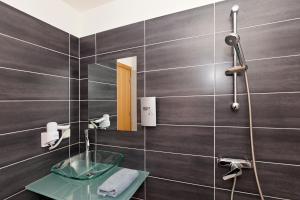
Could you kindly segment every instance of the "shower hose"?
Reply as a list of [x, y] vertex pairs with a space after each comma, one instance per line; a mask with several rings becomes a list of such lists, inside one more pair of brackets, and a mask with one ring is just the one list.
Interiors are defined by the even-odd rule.
[[[255, 151], [254, 147], [253, 130], [252, 113], [252, 109], [251, 102], [249, 85], [247, 71], [244, 72], [245, 78], [245, 83], [247, 91], [248, 104], [249, 118], [249, 127], [250, 135], [251, 151], [252, 161], [255, 178], [259, 194], [261, 200], [264, 200], [264, 198], [260, 184], [256, 164]], [[233, 184], [231, 194], [231, 200], [233, 200], [234, 193], [236, 182], [236, 176], [233, 181]]]

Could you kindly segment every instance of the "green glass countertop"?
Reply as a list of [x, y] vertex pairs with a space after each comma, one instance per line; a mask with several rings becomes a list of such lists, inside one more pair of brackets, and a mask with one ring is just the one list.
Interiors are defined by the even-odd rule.
[[80, 180], [68, 178], [54, 173], [52, 173], [26, 186], [27, 190], [34, 192], [53, 199], [60, 200], [130, 200], [130, 199], [145, 180], [149, 174], [149, 172], [139, 171], [139, 175], [135, 181], [122, 193], [118, 197], [114, 198], [110, 197], [104, 197], [97, 195], [97, 188], [108, 178], [113, 174], [123, 168], [115, 167], [110, 170], [104, 174], [100, 176], [93, 179], [85, 180]]

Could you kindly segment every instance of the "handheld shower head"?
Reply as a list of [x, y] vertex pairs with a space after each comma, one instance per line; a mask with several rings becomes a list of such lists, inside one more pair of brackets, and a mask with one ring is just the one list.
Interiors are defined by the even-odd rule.
[[242, 66], [246, 66], [246, 63], [243, 52], [240, 42], [240, 36], [238, 34], [234, 33], [231, 33], [225, 37], [225, 41], [227, 45], [232, 46], [234, 47], [240, 64]]
[[240, 39], [239, 35], [235, 33], [231, 33], [225, 37], [225, 41], [227, 45], [232, 46], [237, 45], [239, 43]]

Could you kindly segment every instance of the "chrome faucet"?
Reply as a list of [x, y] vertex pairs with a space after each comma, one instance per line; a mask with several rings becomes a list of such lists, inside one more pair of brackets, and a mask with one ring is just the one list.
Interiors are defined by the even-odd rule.
[[230, 167], [230, 171], [223, 176], [223, 180], [226, 180], [234, 178], [238, 176], [242, 175], [242, 169], [245, 168], [252, 168], [252, 164], [251, 161], [247, 160], [240, 159], [224, 158], [219, 158], [218, 160], [218, 164], [221, 166], [226, 167]]
[[87, 153], [89, 150], [90, 144], [88, 135], [89, 129], [85, 129], [84, 133], [85, 131], [85, 137], [86, 151]]

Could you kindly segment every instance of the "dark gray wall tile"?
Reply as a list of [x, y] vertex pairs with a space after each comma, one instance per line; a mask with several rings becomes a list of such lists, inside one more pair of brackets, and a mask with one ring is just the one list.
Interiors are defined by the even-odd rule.
[[[247, 99], [245, 95], [238, 95], [237, 98], [240, 105], [240, 109], [236, 112], [233, 111], [231, 107], [233, 100], [233, 95], [228, 95], [224, 96], [216, 96], [215, 101], [216, 99], [215, 106], [215, 116], [216, 116], [215, 120], [216, 126], [247, 126], [249, 125], [248, 118], [248, 108]], [[254, 103], [253, 99], [252, 98], [252, 103]]]
[[187, 182], [211, 186], [213, 185], [213, 179], [214, 169], [213, 171], [214, 159], [212, 158], [203, 157], [195, 156], [191, 156], [175, 154], [152, 152], [147, 151], [146, 155], [147, 159], [147, 171], [149, 171], [152, 176], [170, 179]]
[[180, 12], [152, 19], [146, 21], [146, 43], [149, 44], [164, 41], [187, 37], [198, 35], [208, 34], [212, 34], [214, 30], [213, 23], [214, 25], [213, 18], [214, 12], [214, 8], [212, 4], [210, 5], [201, 7]]
[[100, 82], [93, 82], [89, 81], [88, 84], [88, 99], [91, 100], [116, 100], [117, 96], [117, 86], [115, 85], [99, 83]]
[[70, 60], [70, 77], [73, 78], [79, 79], [79, 59], [71, 57]]
[[138, 126], [138, 130], [133, 132], [121, 131], [113, 131], [107, 130], [109, 131], [98, 130], [97, 140], [96, 143], [100, 144], [116, 146], [126, 147], [142, 149], [144, 148], [144, 128], [139, 125]]
[[81, 123], [77, 122], [76, 123], [72, 123], [70, 124], [71, 126], [71, 134], [70, 143], [73, 144], [78, 143], [79, 141], [79, 124]]
[[[289, 128], [299, 128], [299, 116], [297, 111], [299, 108], [298, 100], [300, 94], [295, 93], [287, 93], [285, 94], [252, 94], [251, 96], [253, 116], [253, 123], [255, 127], [266, 127]], [[232, 102], [232, 95], [226, 96], [216, 96], [216, 126], [248, 126], [248, 112], [247, 95], [239, 95], [238, 97], [240, 104], [240, 110], [234, 113], [230, 107]]]
[[70, 80], [70, 100], [79, 100], [79, 85], [80, 81], [79, 80], [71, 79]]
[[300, 57], [291, 57], [287, 58], [282, 58], [260, 61], [253, 61], [249, 62], [249, 68], [248, 73], [251, 91], [252, 92], [289, 92], [300, 91], [300, 85], [298, 84], [300, 80], [300, 70], [299, 65], [300, 61]]
[[261, 127], [269, 127], [298, 128], [300, 127], [299, 123], [300, 117], [298, 110], [300, 109], [299, 98], [300, 98], [300, 94], [271, 94], [267, 95], [252, 95], [253, 108], [253, 112], [254, 126]]
[[51, 200], [51, 199], [35, 193], [28, 191], [24, 191], [14, 196], [9, 198], [9, 200], [26, 200], [24, 199], [28, 200], [26, 199], [30, 200], [28, 199], [33, 200]]
[[69, 57], [61, 54], [44, 49], [35, 47], [35, 46], [18, 41], [4, 36], [0, 36], [0, 66], [3, 67], [12, 68], [22, 70], [32, 71], [36, 72], [45, 73], [56, 75], [64, 76], [69, 77]]
[[144, 97], [144, 93], [145, 73], [137, 73], [137, 97]]
[[95, 58], [93, 55], [92, 57], [88, 57], [86, 58], [80, 59], [80, 78], [88, 78], [88, 65], [90, 64], [94, 64], [95, 62]]
[[116, 152], [120, 153], [124, 155], [124, 160], [121, 164], [120, 166], [123, 167], [129, 168], [131, 169], [144, 170], [144, 151], [142, 150], [131, 149], [121, 148], [117, 148], [105, 146], [97, 145], [94, 147], [97, 148], [99, 150], [105, 150], [109, 151]]
[[213, 149], [214, 141], [214, 132], [213, 128], [196, 127], [178, 126], [162, 126], [160, 125], [154, 128], [147, 126], [146, 133], [146, 145], [147, 149], [162, 151], [182, 153], [203, 155], [210, 156], [214, 156], [214, 147]]
[[4, 69], [0, 69], [0, 92], [1, 94], [0, 99], [3, 100], [68, 100], [69, 81], [67, 78], [63, 78], [51, 76], [20, 72], [18, 71]]
[[80, 100], [88, 100], [88, 79], [83, 79], [85, 80], [80, 80]]
[[89, 109], [88, 102], [89, 101], [80, 101], [80, 121], [88, 121], [89, 116], [89, 112], [88, 107]]
[[[271, 59], [261, 60], [252, 61], [248, 62], [248, 76], [250, 88], [251, 92], [255, 93], [278, 92], [290, 92], [299, 91], [299, 83], [298, 85], [300, 74], [299, 67], [300, 57], [296, 56], [295, 57], [281, 58], [275, 58]], [[233, 94], [233, 80], [232, 76], [225, 76], [225, 70], [233, 65], [230, 63], [223, 64], [216, 64], [216, 94]], [[238, 78], [238, 85], [237, 83], [239, 93], [246, 93], [245, 82], [245, 78], [242, 73]]]
[[193, 125], [213, 125], [213, 114], [214, 110], [213, 105], [213, 96], [201, 96], [199, 97], [183, 97], [161, 98], [157, 98], [156, 103], [157, 101], [157, 123], [162, 124], [179, 124], [184, 125], [182, 124]]
[[95, 34], [94, 34], [80, 38], [80, 58], [88, 56], [95, 55]]
[[143, 199], [141, 200], [145, 199], [145, 184], [142, 184], [133, 196], [134, 197], [130, 200], [135, 200], [133, 199], [137, 200], [134, 198]]
[[[299, 143], [300, 137], [299, 139], [300, 130], [276, 129], [269, 129], [255, 128], [253, 132], [254, 132], [254, 138], [256, 158], [257, 160], [262, 161], [282, 163], [295, 164], [300, 164], [299, 154], [300, 152]], [[251, 160], [250, 137], [248, 128], [218, 128], [217, 126], [215, 135], [216, 139], [216, 156], [221, 157], [230, 157], [245, 158]]]
[[[51, 166], [67, 157], [69, 151], [68, 147], [63, 149], [41, 156], [28, 160], [6, 168], [0, 170], [0, 186], [3, 190], [0, 190], [0, 198], [3, 199], [9, 196], [14, 194], [18, 191], [22, 190], [28, 184], [50, 173]], [[79, 150], [75, 151], [75, 146], [71, 150], [76, 152]], [[77, 150], [77, 145], [76, 148]]]
[[191, 39], [187, 39], [176, 41], [159, 44], [148, 46], [146, 48], [146, 55], [147, 65], [146, 70], [162, 69], [169, 68], [182, 67], [200, 65], [213, 63], [213, 36], [204, 36], [200, 37]]
[[79, 121], [79, 109], [80, 111], [79, 106], [80, 102], [78, 101], [70, 101], [70, 121], [73, 122]]
[[142, 46], [144, 43], [144, 22], [139, 22], [137, 23], [136, 23], [121, 27], [102, 32], [96, 34], [97, 46], [97, 54], [107, 52], [124, 49], [132, 47]]
[[2, 167], [18, 161], [23, 160], [27, 158], [47, 152], [49, 150], [46, 148], [41, 148], [41, 142], [40, 133], [44, 131], [45, 128], [41, 128], [34, 130], [21, 132], [19, 133], [4, 135], [0, 135], [0, 156], [1, 158], [0, 163], [0, 167]]
[[89, 81], [96, 81], [106, 83], [116, 84], [116, 81], [117, 73], [115, 69], [113, 69], [96, 64], [92, 65], [90, 64], [88, 67], [88, 77]]
[[[293, 21], [274, 24], [258, 27], [244, 29], [239, 31], [241, 41], [246, 59], [250, 59], [265, 58], [283, 56], [299, 54], [300, 52], [300, 40], [298, 36], [300, 29], [300, 20]], [[221, 33], [216, 35], [216, 62], [231, 61], [232, 59], [232, 54], [231, 47], [224, 43], [224, 38], [229, 33]]]
[[47, 101], [39, 101], [37, 102], [4, 102], [0, 103], [0, 111], [1, 109], [0, 118], [0, 133], [4, 133], [9, 132], [33, 128], [44, 127], [48, 122], [53, 121], [60, 123], [68, 122], [68, 102], [66, 101], [59, 102]]
[[[231, 192], [227, 190], [228, 191], [222, 190], [216, 190], [216, 195], [215, 200], [230, 200], [231, 194]], [[236, 192], [234, 194], [234, 198], [240, 200], [255, 200], [259, 199], [259, 197], [255, 195], [244, 194]], [[270, 198], [264, 198], [270, 200], [272, 199]]]
[[69, 50], [69, 34], [61, 30], [33, 17], [10, 6], [1, 2], [0, 7], [0, 12], [2, 16], [0, 20], [0, 32], [7, 35], [39, 45], [58, 51], [68, 54]]
[[[285, 1], [279, 0], [253, 0], [249, 1], [245, 0], [227, 0], [222, 2], [216, 3], [216, 31], [231, 30], [232, 21], [230, 15], [232, 5], [238, 4], [240, 8], [238, 15], [238, 27], [245, 27], [262, 24], [284, 20], [296, 18], [300, 18], [300, 6], [298, 0], [289, 0]], [[267, 8], [268, 12], [265, 12]]]
[[77, 36], [70, 35], [70, 55], [72, 56], [79, 57], [79, 38], [75, 37]]
[[138, 47], [140, 48], [135, 48], [111, 53], [100, 55], [97, 56], [97, 63], [105, 66], [110, 67], [115, 69], [116, 67], [116, 65], [117, 59], [129, 57], [137, 56], [137, 71], [144, 71], [144, 48], [142, 47]]
[[182, 200], [184, 199], [189, 200], [187, 199], [194, 200], [198, 199], [213, 200], [214, 198], [214, 192], [212, 188], [208, 188], [191, 185], [176, 182], [157, 179], [158, 178], [149, 178], [148, 177], [146, 187], [147, 185], [147, 200], [171, 200], [178, 199]]
[[176, 96], [199, 95], [210, 95], [214, 94], [214, 65], [209, 65], [207, 66], [195, 67], [180, 69], [172, 70], [168, 70], [149, 72], [146, 73], [146, 86], [147, 96]]
[[[216, 155], [217, 157], [221, 157], [238, 158], [251, 160], [251, 155], [250, 136], [249, 129], [247, 128], [234, 128], [216, 127], [215, 134], [215, 149]], [[254, 130], [254, 138], [258, 138], [259, 137], [256, 130]], [[258, 149], [256, 141], [255, 143], [256, 151], [254, 152], [258, 153], [257, 149]]]

